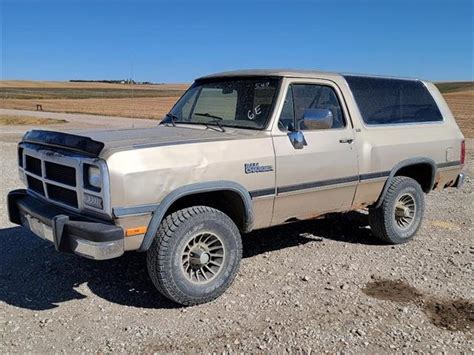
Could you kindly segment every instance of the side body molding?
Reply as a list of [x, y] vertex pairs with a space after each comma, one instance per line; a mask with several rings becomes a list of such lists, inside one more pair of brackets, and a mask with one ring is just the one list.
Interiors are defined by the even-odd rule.
[[146, 233], [142, 243], [138, 251], [147, 251], [151, 245], [165, 214], [171, 205], [180, 198], [191, 195], [201, 193], [221, 191], [230, 191], [238, 193], [241, 198], [244, 205], [244, 209], [245, 213], [244, 220], [243, 232], [248, 232], [252, 230], [254, 217], [251, 197], [249, 192], [241, 185], [232, 181], [211, 181], [183, 186], [171, 192], [165, 197], [154, 211]]
[[390, 174], [388, 178], [385, 183], [384, 187], [380, 196], [376, 203], [375, 208], [380, 206], [393, 178], [399, 170], [405, 167], [417, 164], [427, 164], [431, 166], [432, 172], [430, 187], [430, 191], [433, 187], [436, 175], [437, 166], [434, 160], [424, 157], [416, 157], [408, 159], [399, 162], [391, 169]]

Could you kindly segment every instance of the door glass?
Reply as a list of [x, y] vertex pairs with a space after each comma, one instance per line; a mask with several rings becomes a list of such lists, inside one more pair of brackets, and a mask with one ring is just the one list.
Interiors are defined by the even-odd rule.
[[[335, 92], [331, 87], [322, 85], [310, 84], [290, 84], [287, 96], [280, 116], [279, 127], [286, 130], [292, 125], [296, 127], [303, 118], [306, 109], [325, 109], [331, 111], [333, 118], [333, 122], [330, 129], [341, 128], [345, 127], [345, 121], [339, 101]], [[308, 128], [300, 124], [301, 130], [313, 130]]]
[[288, 88], [288, 89], [283, 108], [282, 109], [279, 121], [279, 128], [285, 131], [291, 130], [294, 126], [293, 124], [294, 120], [294, 110], [293, 99], [292, 88], [291, 84]]

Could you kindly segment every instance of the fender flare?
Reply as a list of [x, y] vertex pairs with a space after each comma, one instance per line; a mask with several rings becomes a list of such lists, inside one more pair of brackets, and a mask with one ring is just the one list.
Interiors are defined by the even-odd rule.
[[382, 203], [383, 199], [387, 192], [392, 180], [397, 172], [402, 168], [413, 165], [418, 164], [427, 164], [431, 166], [432, 170], [432, 174], [429, 191], [433, 188], [435, 180], [437, 168], [435, 161], [429, 158], [425, 157], [415, 157], [401, 161], [394, 165], [390, 172], [389, 176], [384, 185], [382, 192], [379, 197], [375, 206], [377, 209]]
[[241, 185], [232, 181], [211, 181], [200, 183], [192, 184], [180, 187], [170, 193], [162, 200], [158, 206], [152, 213], [152, 217], [149, 223], [148, 228], [141, 245], [138, 251], [147, 251], [150, 247], [161, 223], [168, 209], [174, 202], [183, 197], [199, 193], [222, 191], [229, 191], [236, 192], [241, 198], [244, 205], [244, 210], [245, 214], [244, 219], [244, 225], [242, 229], [243, 232], [249, 232], [252, 230], [254, 217], [251, 197], [249, 192]]

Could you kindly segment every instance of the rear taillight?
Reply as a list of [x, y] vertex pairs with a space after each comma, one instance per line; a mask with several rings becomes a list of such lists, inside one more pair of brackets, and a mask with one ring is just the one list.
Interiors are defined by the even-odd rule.
[[465, 140], [463, 140], [461, 144], [461, 154], [460, 159], [461, 165], [464, 165], [465, 163], [466, 152], [465, 147]]

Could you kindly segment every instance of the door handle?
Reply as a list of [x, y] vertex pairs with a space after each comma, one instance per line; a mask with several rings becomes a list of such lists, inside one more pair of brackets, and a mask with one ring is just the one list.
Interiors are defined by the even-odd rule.
[[344, 143], [351, 144], [352, 143], [354, 139], [350, 138], [343, 138], [345, 139], [340, 139], [339, 141], [340, 143]]

